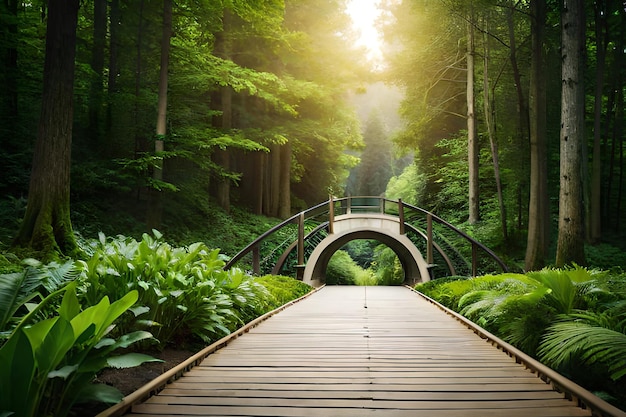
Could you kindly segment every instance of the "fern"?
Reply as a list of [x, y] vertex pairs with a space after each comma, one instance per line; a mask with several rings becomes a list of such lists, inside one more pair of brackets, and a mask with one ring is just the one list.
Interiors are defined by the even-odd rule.
[[[617, 380], [626, 375], [626, 335], [622, 332], [583, 321], [564, 321], [552, 325], [548, 330], [541, 344], [539, 351], [540, 358], [547, 364], [554, 367], [558, 367], [569, 364], [573, 359], [578, 358], [587, 365], [601, 364], [607, 366], [611, 379]], [[590, 312], [586, 316], [596, 323], [608, 324], [607, 317], [595, 316]]]

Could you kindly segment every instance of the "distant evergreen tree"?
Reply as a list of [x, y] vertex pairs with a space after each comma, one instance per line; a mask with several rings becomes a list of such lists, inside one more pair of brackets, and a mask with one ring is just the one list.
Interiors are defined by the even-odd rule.
[[346, 194], [351, 195], [371, 195], [376, 196], [384, 193], [388, 182], [392, 175], [392, 166], [393, 162], [392, 149], [392, 145], [385, 130], [385, 128], [378, 112], [374, 111], [370, 115], [366, 123], [363, 138], [365, 147], [361, 155], [361, 163], [352, 170], [346, 189]]

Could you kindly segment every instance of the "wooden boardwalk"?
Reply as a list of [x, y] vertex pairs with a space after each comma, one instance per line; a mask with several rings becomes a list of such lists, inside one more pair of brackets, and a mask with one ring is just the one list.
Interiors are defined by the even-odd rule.
[[208, 357], [200, 364], [144, 403], [132, 407], [132, 416], [288, 416], [296, 417], [373, 416], [485, 417], [490, 416], [520, 417], [555, 416], [590, 416], [591, 412], [578, 407], [513, 359], [479, 337], [471, 330], [405, 287], [325, 287], [310, 297], [282, 311]]

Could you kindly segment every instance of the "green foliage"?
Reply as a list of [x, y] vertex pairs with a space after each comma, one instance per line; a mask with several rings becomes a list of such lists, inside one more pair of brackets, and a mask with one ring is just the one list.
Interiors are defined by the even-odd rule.
[[626, 366], [624, 359], [626, 352], [626, 281], [622, 275], [574, 266], [566, 269], [549, 268], [525, 274], [504, 274], [459, 280], [435, 280], [415, 287], [421, 291], [464, 315], [485, 328], [531, 355], [536, 355], [545, 363], [554, 367], [587, 388], [605, 392], [604, 396], [622, 403], [626, 400], [623, 394]]
[[445, 306], [454, 310], [457, 309], [460, 298], [472, 289], [472, 282], [468, 277], [460, 276], [449, 276], [451, 277], [440, 278], [423, 283], [418, 283], [415, 287], [415, 289], [436, 300]]
[[589, 266], [606, 270], [617, 267], [626, 268], [626, 254], [622, 248], [606, 243], [595, 245], [585, 245], [585, 257]]
[[246, 322], [276, 307], [276, 302], [265, 287], [239, 269], [223, 270], [224, 262], [218, 250], [211, 250], [203, 243], [197, 242], [185, 247], [174, 247], [162, 240], [160, 233], [154, 231], [154, 236], [143, 234], [141, 241], [130, 238], [119, 237], [115, 239], [107, 239], [102, 233], [98, 242], [93, 242], [90, 248], [92, 255], [87, 261], [81, 261], [82, 269], [81, 283], [84, 288], [84, 296], [89, 302], [102, 295], [119, 296], [131, 290], [138, 291], [138, 307], [132, 310], [138, 317], [127, 315], [120, 328], [129, 329], [141, 325], [149, 325], [161, 348], [170, 343], [190, 341], [191, 335], [207, 344], [229, 333]]
[[583, 364], [591, 368], [601, 366], [606, 369], [611, 379], [615, 381], [626, 377], [626, 300], [622, 300], [620, 308], [621, 313], [613, 313], [611, 309], [603, 312], [589, 312], [560, 316], [560, 320], [549, 327], [543, 339], [539, 352], [540, 358], [547, 364], [557, 369], [562, 367]]
[[354, 285], [360, 268], [347, 252], [342, 250], [339, 250], [334, 253], [329, 262], [326, 271], [326, 283], [330, 285]]
[[29, 319], [37, 310], [30, 312], [12, 332], [8, 340], [0, 349], [0, 389], [3, 394], [0, 400], [0, 410], [19, 417], [40, 416], [44, 415], [65, 416], [77, 401], [95, 400], [109, 402], [118, 402], [123, 395], [109, 385], [91, 385], [96, 373], [107, 366], [132, 367], [154, 359], [146, 355], [131, 354], [112, 357], [112, 353], [120, 348], [125, 348], [138, 341], [153, 337], [147, 332], [136, 332], [121, 336], [117, 340], [106, 336], [112, 331], [114, 321], [137, 301], [137, 291], [132, 291], [112, 304], [106, 296], [95, 305], [82, 310], [76, 292], [76, 284], [72, 283], [49, 295], [39, 304], [39, 308], [50, 303], [59, 295], [63, 294], [63, 298], [57, 310], [57, 315], [28, 326]]
[[596, 293], [600, 293], [604, 290], [595, 285], [594, 279], [599, 275], [599, 272], [594, 272], [578, 266], [568, 269], [558, 269], [546, 268], [540, 271], [527, 272], [527, 276], [537, 281], [547, 289], [545, 301], [559, 314], [568, 314], [574, 311], [574, 309], [586, 309], [588, 306], [589, 295]]
[[370, 268], [375, 279], [377, 285], [401, 285], [404, 280], [404, 272], [401, 264], [395, 252], [385, 245], [380, 245], [376, 247], [374, 255], [375, 260], [372, 264]]
[[303, 296], [311, 291], [312, 287], [300, 281], [290, 277], [270, 275], [255, 278], [255, 282], [256, 282], [262, 285], [266, 288], [273, 299], [271, 304], [271, 308], [276, 308], [288, 302]]
[[345, 245], [342, 249], [348, 252], [350, 256], [360, 267], [365, 269], [369, 268], [374, 257], [374, 251], [378, 243], [377, 241], [361, 239], [357, 239], [352, 241]]
[[25, 266], [21, 272], [0, 275], [0, 334], [4, 335], [9, 334], [16, 325], [21, 322], [26, 314], [36, 308], [39, 303], [47, 296], [72, 281], [78, 276], [78, 272], [73, 262], [69, 261], [61, 265], [55, 262], [45, 265], [34, 259], [28, 259], [23, 262]]
[[414, 205], [419, 205], [423, 199], [424, 191], [425, 193], [426, 181], [425, 174], [418, 171], [418, 166], [414, 163], [407, 166], [400, 175], [391, 177], [386, 188], [385, 195], [387, 198], [395, 200], [400, 199], [404, 202]]

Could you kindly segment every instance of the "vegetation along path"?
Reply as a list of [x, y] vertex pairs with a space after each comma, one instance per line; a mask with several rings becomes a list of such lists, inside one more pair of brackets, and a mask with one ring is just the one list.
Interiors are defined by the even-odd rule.
[[327, 286], [262, 323], [210, 356], [159, 393], [141, 404], [133, 405], [131, 416], [201, 415], [206, 416], [414, 416], [418, 415], [439, 416], [591, 416], [591, 411], [564, 397], [517, 360], [487, 342], [468, 327], [406, 287], [349, 287]]

